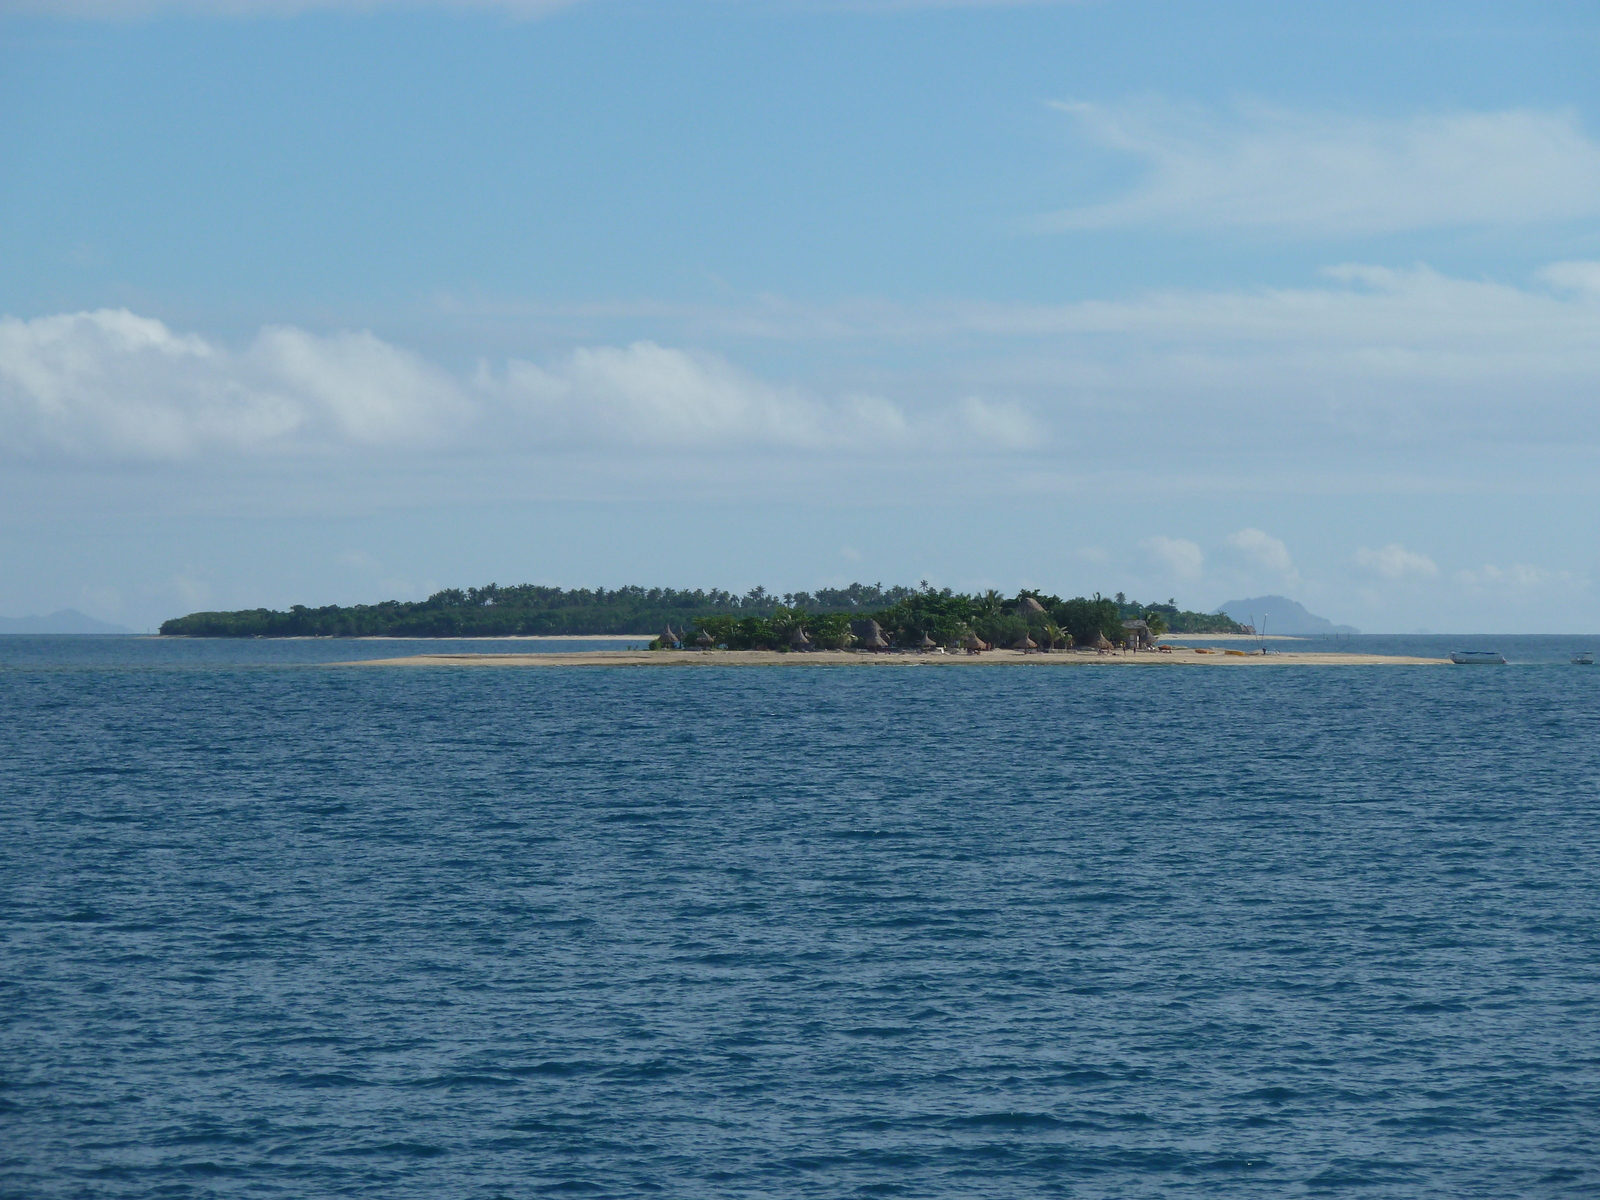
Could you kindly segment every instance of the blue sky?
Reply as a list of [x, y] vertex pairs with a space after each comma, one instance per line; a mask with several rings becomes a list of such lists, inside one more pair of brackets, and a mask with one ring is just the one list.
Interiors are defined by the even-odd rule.
[[140, 628], [188, 609], [374, 600], [487, 581], [794, 588], [864, 579], [1129, 593], [1202, 607], [1271, 590], [1366, 630], [1600, 631], [1594, 453], [1600, 434], [1600, 15], [1581, 4], [790, 3], [763, 1], [537, 4], [0, 2], [0, 554], [0, 614], [74, 607]]

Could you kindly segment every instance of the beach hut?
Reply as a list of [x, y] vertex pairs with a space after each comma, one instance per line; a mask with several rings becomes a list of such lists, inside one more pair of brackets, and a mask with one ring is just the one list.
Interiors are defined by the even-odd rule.
[[1023, 653], [1034, 651], [1038, 649], [1037, 644], [1025, 633], [1013, 644], [1012, 649]]
[[970, 655], [978, 655], [986, 648], [986, 644], [977, 637], [970, 629], [962, 635], [960, 645]]
[[1094, 643], [1094, 648], [1102, 652], [1110, 652], [1113, 648], [1112, 644], [1101, 632], [1097, 637]]
[[1124, 620], [1122, 624], [1128, 644], [1135, 650], [1149, 648], [1155, 643], [1146, 620]]
[[716, 644], [708, 631], [702, 630], [699, 636], [694, 643], [703, 650], [709, 650]]
[[789, 640], [790, 648], [796, 651], [807, 651], [813, 648], [812, 643], [801, 627], [797, 626], [792, 632]]
[[918, 648], [923, 652], [931, 651], [938, 648], [938, 644], [926, 632], [920, 642]]
[[681, 644], [681, 636], [672, 630], [669, 622], [657, 638], [662, 648], [678, 648]]
[[859, 648], [869, 651], [880, 652], [888, 649], [889, 645], [883, 634], [881, 626], [873, 619], [851, 621], [851, 628]]

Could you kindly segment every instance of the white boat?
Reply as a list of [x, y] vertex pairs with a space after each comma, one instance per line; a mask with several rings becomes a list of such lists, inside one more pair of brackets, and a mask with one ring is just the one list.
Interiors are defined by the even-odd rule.
[[1594, 653], [1585, 651], [1580, 653], [1572, 658], [1571, 662], [1575, 665], [1595, 665]]
[[1452, 653], [1450, 657], [1452, 662], [1459, 665], [1502, 665], [1506, 663], [1505, 658], [1497, 651], [1457, 651]]

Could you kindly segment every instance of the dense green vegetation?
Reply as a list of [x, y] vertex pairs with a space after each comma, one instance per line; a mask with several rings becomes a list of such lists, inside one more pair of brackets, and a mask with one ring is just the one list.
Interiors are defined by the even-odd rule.
[[422, 601], [311, 608], [298, 605], [285, 612], [262, 609], [196, 613], [164, 622], [160, 632], [169, 635], [226, 637], [367, 636], [419, 637], [608, 634], [628, 635], [653, 634], [669, 622], [677, 628], [703, 615], [769, 616], [784, 606], [814, 612], [866, 613], [893, 604], [913, 593], [912, 589], [853, 584], [847, 588], [774, 595], [759, 587], [739, 596], [728, 592], [631, 587], [615, 589], [572, 589], [527, 585], [504, 587], [494, 584], [481, 588], [443, 590]]
[[[297, 605], [285, 612], [262, 609], [196, 613], [164, 622], [161, 634], [207, 637], [377, 636], [412, 637], [610, 634], [655, 636], [668, 624], [692, 638], [704, 630], [716, 644], [737, 648], [786, 648], [798, 627], [815, 646], [848, 646], [852, 619], [876, 619], [890, 643], [914, 647], [926, 636], [942, 645], [955, 645], [968, 633], [994, 645], [1012, 645], [1025, 631], [1038, 642], [1093, 644], [1102, 636], [1114, 643], [1122, 640], [1124, 619], [1146, 619], [1154, 632], [1238, 632], [1241, 628], [1224, 616], [1180, 611], [1172, 603], [1144, 606], [1123, 596], [1064, 599], [1031, 591], [1008, 599], [993, 591], [980, 595], [856, 583], [844, 588], [773, 595], [758, 587], [742, 595], [721, 591], [626, 588], [569, 590], [531, 585], [444, 590], [423, 601], [312, 608]], [[1030, 596], [1043, 611], [1031, 611]]]
[[[878, 610], [859, 614], [877, 621], [887, 642], [900, 647], [918, 647], [925, 637], [942, 646], [957, 647], [968, 634], [994, 646], [1014, 646], [1025, 634], [1040, 646], [1095, 646], [1102, 638], [1116, 646], [1125, 639], [1124, 620], [1144, 620], [1156, 636], [1166, 632], [1241, 632], [1243, 628], [1223, 615], [1181, 611], [1174, 605], [1141, 605], [1119, 593], [1116, 598], [1064, 598], [1028, 590], [1009, 600], [993, 590], [976, 596], [926, 588], [919, 590], [902, 589], [900, 599]], [[851, 644], [851, 616], [839, 613], [814, 613], [787, 604], [768, 614], [739, 617], [714, 615], [699, 618], [682, 629], [684, 644], [692, 644], [701, 630], [716, 644], [733, 649], [788, 648], [798, 627], [817, 648], [844, 648]], [[1038, 612], [1025, 603], [1030, 598], [1038, 604]]]
[[1156, 614], [1163, 620], [1167, 632], [1178, 634], [1235, 633], [1246, 633], [1246, 627], [1234, 621], [1223, 613], [1204, 613], [1179, 610], [1170, 598], [1165, 604], [1154, 604], [1142, 606], [1135, 602], [1127, 601], [1119, 592], [1117, 599], [1124, 616], [1131, 617], [1136, 611], [1141, 617], [1152, 613]]

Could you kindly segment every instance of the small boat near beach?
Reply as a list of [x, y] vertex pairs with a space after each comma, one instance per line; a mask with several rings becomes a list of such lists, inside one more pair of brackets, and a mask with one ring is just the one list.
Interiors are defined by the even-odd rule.
[[1453, 652], [1450, 657], [1451, 662], [1460, 665], [1504, 665], [1507, 660], [1497, 651], [1484, 651], [1465, 650]]
[[1594, 665], [1595, 661], [1593, 652], [1584, 651], [1574, 656], [1571, 660], [1573, 665]]

